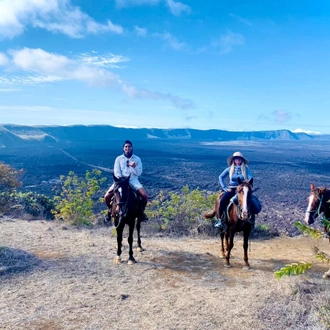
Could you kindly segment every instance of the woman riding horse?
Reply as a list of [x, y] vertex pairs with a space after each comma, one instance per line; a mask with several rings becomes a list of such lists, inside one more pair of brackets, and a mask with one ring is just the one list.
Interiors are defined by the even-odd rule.
[[[252, 207], [252, 191], [253, 179], [241, 181], [238, 177], [238, 185], [236, 189], [237, 197], [236, 203], [231, 202], [228, 207], [227, 212], [228, 224], [226, 230], [220, 233], [221, 241], [221, 257], [225, 257], [225, 267], [230, 268], [230, 254], [234, 244], [234, 237], [236, 233], [242, 231], [244, 239], [243, 241], [244, 257], [244, 268], [249, 269], [250, 267], [248, 260], [248, 241], [253, 223], [251, 222], [253, 218]], [[217, 199], [213, 211], [209, 213], [204, 214], [204, 217], [210, 219], [215, 216], [219, 217], [219, 205], [222, 194]]]
[[[247, 165], [249, 162], [242, 154], [242, 153], [238, 151], [231, 155], [227, 160], [228, 167], [219, 175], [219, 180], [221, 187], [224, 192], [219, 203], [218, 220], [215, 225], [216, 228], [220, 228], [223, 232], [226, 228], [226, 216], [225, 211], [230, 200], [232, 198], [235, 196], [237, 186], [239, 185], [238, 179], [242, 180], [249, 180], [253, 177], [251, 171]], [[254, 208], [253, 212], [253, 216], [261, 211], [261, 203], [254, 195], [253, 200]], [[224, 179], [229, 176], [229, 182], [226, 186]]]

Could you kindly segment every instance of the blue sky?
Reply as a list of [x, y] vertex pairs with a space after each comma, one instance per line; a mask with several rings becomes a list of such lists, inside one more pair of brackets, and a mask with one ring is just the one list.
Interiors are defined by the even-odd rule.
[[131, 127], [218, 129], [237, 131], [285, 129], [330, 134], [330, 0], [288, 0], [270, 1], [261, 0], [213, 1], [181, 0], [87, 0], [0, 0], [0, 124], [52, 125], [97, 124]]

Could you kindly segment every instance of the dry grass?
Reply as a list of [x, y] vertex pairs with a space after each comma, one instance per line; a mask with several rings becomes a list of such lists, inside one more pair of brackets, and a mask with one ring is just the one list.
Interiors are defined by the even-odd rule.
[[[123, 262], [119, 265], [114, 264], [116, 240], [111, 234], [111, 228], [81, 229], [65, 229], [53, 222], [0, 219], [0, 321], [0, 329], [45, 329], [49, 330], [66, 329], [135, 329], [240, 329], [327, 329], [320, 319], [327, 320], [321, 312], [329, 308], [330, 293], [329, 282], [321, 277], [327, 266], [316, 261], [311, 252], [311, 239], [302, 237], [292, 238], [280, 238], [264, 241], [251, 241], [250, 262], [252, 268], [249, 272], [242, 269], [242, 241], [238, 237], [233, 252], [232, 261], [233, 269], [224, 269], [222, 260], [218, 257], [219, 247], [218, 238], [204, 239], [171, 239], [143, 234], [142, 241], [145, 252], [134, 254], [138, 262], [131, 266]], [[284, 279], [277, 281], [272, 272], [288, 263], [301, 260], [314, 262], [312, 270], [304, 276]], [[125, 231], [123, 259], [127, 258], [127, 232]], [[328, 248], [324, 240], [319, 248]]]

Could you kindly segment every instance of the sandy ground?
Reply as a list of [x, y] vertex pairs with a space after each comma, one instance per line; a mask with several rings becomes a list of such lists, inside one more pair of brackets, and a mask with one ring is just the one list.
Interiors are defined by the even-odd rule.
[[[142, 244], [145, 250], [141, 253], [135, 252], [136, 265], [128, 265], [127, 233], [125, 229], [123, 260], [119, 266], [113, 263], [116, 252], [116, 239], [111, 233], [113, 229], [102, 227], [90, 230], [84, 229], [64, 229], [54, 222], [16, 220], [1, 218], [0, 226], [0, 329], [34, 329], [43, 330], [72, 329], [225, 329], [327, 329], [318, 317], [320, 305], [325, 304], [329, 294], [330, 281], [321, 278], [329, 266], [316, 261], [310, 247], [317, 242], [307, 237], [288, 238], [284, 237], [268, 240], [251, 240], [249, 256], [251, 271], [243, 270], [242, 240], [238, 236], [232, 255], [232, 269], [225, 269], [219, 256], [219, 237], [203, 239], [197, 238], [174, 239], [142, 235]], [[286, 264], [301, 261], [314, 262], [311, 271], [300, 277], [284, 278], [280, 281], [276, 280], [273, 272]], [[328, 242], [324, 239], [317, 241], [319, 248], [329, 251]]]

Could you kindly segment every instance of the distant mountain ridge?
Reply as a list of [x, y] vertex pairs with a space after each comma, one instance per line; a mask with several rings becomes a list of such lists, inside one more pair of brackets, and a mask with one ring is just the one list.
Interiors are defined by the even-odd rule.
[[125, 139], [129, 138], [134, 140], [141, 139], [180, 139], [196, 141], [226, 141], [253, 140], [257, 141], [278, 140], [330, 140], [330, 135], [312, 135], [304, 133], [294, 133], [288, 130], [254, 131], [230, 131], [213, 129], [209, 130], [187, 129], [169, 129], [147, 128], [125, 128], [106, 125], [88, 125], [56, 126], [36, 126], [14, 125], [0, 125], [0, 147], [12, 147], [23, 146], [37, 143], [40, 144], [53, 145], [58, 143], [79, 142], [92, 142], [103, 141], [114, 139]]

